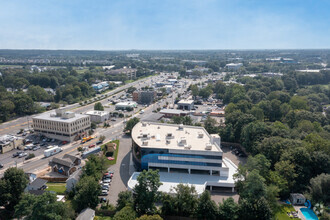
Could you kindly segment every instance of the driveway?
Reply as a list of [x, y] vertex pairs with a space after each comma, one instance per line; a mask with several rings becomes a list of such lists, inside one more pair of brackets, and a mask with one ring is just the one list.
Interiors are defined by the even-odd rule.
[[125, 135], [121, 137], [120, 138], [120, 144], [116, 164], [109, 167], [109, 170], [114, 172], [114, 176], [113, 176], [111, 184], [109, 193], [107, 197], [107, 199], [111, 204], [116, 205], [118, 197], [119, 192], [128, 190], [127, 189], [127, 183], [130, 177], [129, 172], [129, 167], [130, 157], [132, 142], [130, 137]]

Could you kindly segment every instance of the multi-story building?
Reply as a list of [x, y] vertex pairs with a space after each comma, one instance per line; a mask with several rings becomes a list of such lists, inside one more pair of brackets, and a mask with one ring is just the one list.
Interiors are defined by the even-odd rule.
[[126, 75], [129, 79], [133, 79], [137, 77], [136, 76], [137, 69], [133, 68], [123, 68], [119, 69], [112, 69], [107, 71], [106, 74], [111, 75], [122, 75], [120, 74]]
[[157, 92], [153, 90], [143, 90], [139, 91], [134, 91], [132, 95], [133, 97], [133, 101], [137, 102], [141, 104], [149, 104], [153, 102], [157, 95]]
[[178, 109], [188, 110], [192, 110], [194, 107], [194, 100], [181, 100], [176, 104], [178, 105]]
[[235, 71], [240, 69], [243, 65], [242, 63], [228, 63], [230, 64], [226, 64], [226, 68], [229, 70], [235, 70]]
[[[133, 160], [138, 168], [145, 169], [158, 169], [160, 172], [160, 179], [163, 184], [160, 188], [160, 191], [169, 192], [170, 188], [180, 183], [184, 183], [194, 185], [198, 193], [202, 193], [206, 189], [217, 189], [225, 188], [233, 191], [235, 186], [233, 175], [237, 169], [236, 165], [228, 159], [223, 157], [223, 153], [221, 149], [221, 140], [218, 134], [211, 135], [202, 127], [146, 122], [140, 122], [132, 129]], [[136, 183], [137, 177], [140, 173], [134, 173], [129, 180], [128, 186], [132, 189]]]
[[33, 125], [34, 131], [49, 138], [52, 138], [64, 141], [70, 141], [77, 140], [82, 137], [85, 133], [90, 127], [91, 123], [90, 116], [88, 115], [76, 114], [72, 112], [68, 112], [63, 109], [56, 109], [55, 112], [53, 111], [50, 113], [44, 113], [40, 115], [33, 117]]

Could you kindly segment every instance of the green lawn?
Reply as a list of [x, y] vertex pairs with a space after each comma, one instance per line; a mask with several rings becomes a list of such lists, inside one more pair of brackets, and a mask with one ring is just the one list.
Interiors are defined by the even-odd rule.
[[[106, 161], [106, 165], [108, 166], [116, 164], [117, 157], [118, 153], [119, 145], [119, 140], [116, 140], [108, 142], [105, 144], [112, 143], [116, 143], [117, 146], [115, 151], [113, 155], [114, 159], [114, 160], [111, 161], [107, 159]], [[102, 151], [104, 149], [104, 145], [105, 145], [104, 143], [101, 147]]]
[[292, 205], [282, 205], [278, 208], [280, 209], [275, 213], [275, 219], [278, 220], [291, 220], [294, 218], [290, 218], [287, 214], [287, 212], [295, 211], [295, 210]]
[[53, 191], [57, 193], [59, 195], [64, 195], [65, 193], [66, 187], [66, 183], [48, 183], [46, 184], [48, 188], [45, 190], [49, 191]]
[[100, 220], [111, 220], [111, 217], [107, 216], [95, 216], [95, 218], [93, 219]]

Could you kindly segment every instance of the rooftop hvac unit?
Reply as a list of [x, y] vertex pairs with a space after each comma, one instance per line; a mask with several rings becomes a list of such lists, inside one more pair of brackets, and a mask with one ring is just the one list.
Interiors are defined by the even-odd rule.
[[186, 145], [185, 144], [184, 149], [188, 150], [191, 149], [192, 146], [190, 145]]
[[166, 144], [170, 144], [172, 142], [170, 140], [166, 140]]
[[207, 143], [205, 149], [206, 150], [211, 150], [212, 148], [212, 144], [211, 143]]
[[178, 128], [180, 129], [178, 130], [183, 130], [184, 127], [183, 124], [180, 124]]
[[142, 122], [142, 126], [145, 127], [147, 124], [144, 122]]
[[203, 138], [203, 134], [204, 135], [202, 132], [198, 132], [198, 138]]
[[185, 137], [181, 137], [180, 140], [179, 145], [186, 145], [187, 143], [187, 142]]
[[147, 146], [148, 145], [148, 141], [143, 141], [142, 144], [143, 146]]
[[148, 134], [144, 133], [142, 135], [143, 138], [147, 138], [148, 136]]

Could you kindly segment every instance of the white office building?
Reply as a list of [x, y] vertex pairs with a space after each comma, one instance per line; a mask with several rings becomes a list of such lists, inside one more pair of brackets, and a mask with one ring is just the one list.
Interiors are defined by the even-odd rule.
[[49, 138], [52, 138], [64, 141], [71, 141], [80, 139], [90, 127], [91, 123], [89, 115], [76, 114], [72, 112], [68, 112], [63, 109], [56, 109], [55, 111], [44, 113], [37, 116], [33, 117], [33, 127], [35, 132], [45, 136]]
[[89, 111], [85, 113], [85, 114], [90, 116], [91, 122], [94, 122], [99, 123], [107, 121], [109, 118], [109, 112], [104, 111], [100, 111], [92, 110], [94, 111]]
[[[146, 122], [140, 122], [132, 129], [133, 160], [138, 167], [145, 170], [152, 169], [156, 169], [160, 170], [160, 179], [163, 184], [158, 190], [169, 193], [171, 189], [180, 183], [194, 185], [199, 195], [206, 189], [214, 190], [215, 189], [224, 189], [228, 191], [234, 191], [235, 183], [232, 175], [237, 171], [237, 166], [227, 158], [223, 158], [223, 153], [221, 149], [221, 139], [218, 134], [211, 135], [202, 127], [156, 123]], [[138, 172], [136, 172], [131, 177], [128, 183], [128, 188], [133, 189], [137, 182]]]
[[244, 65], [241, 63], [228, 63], [230, 64], [226, 64], [226, 68], [229, 70], [238, 70]]

